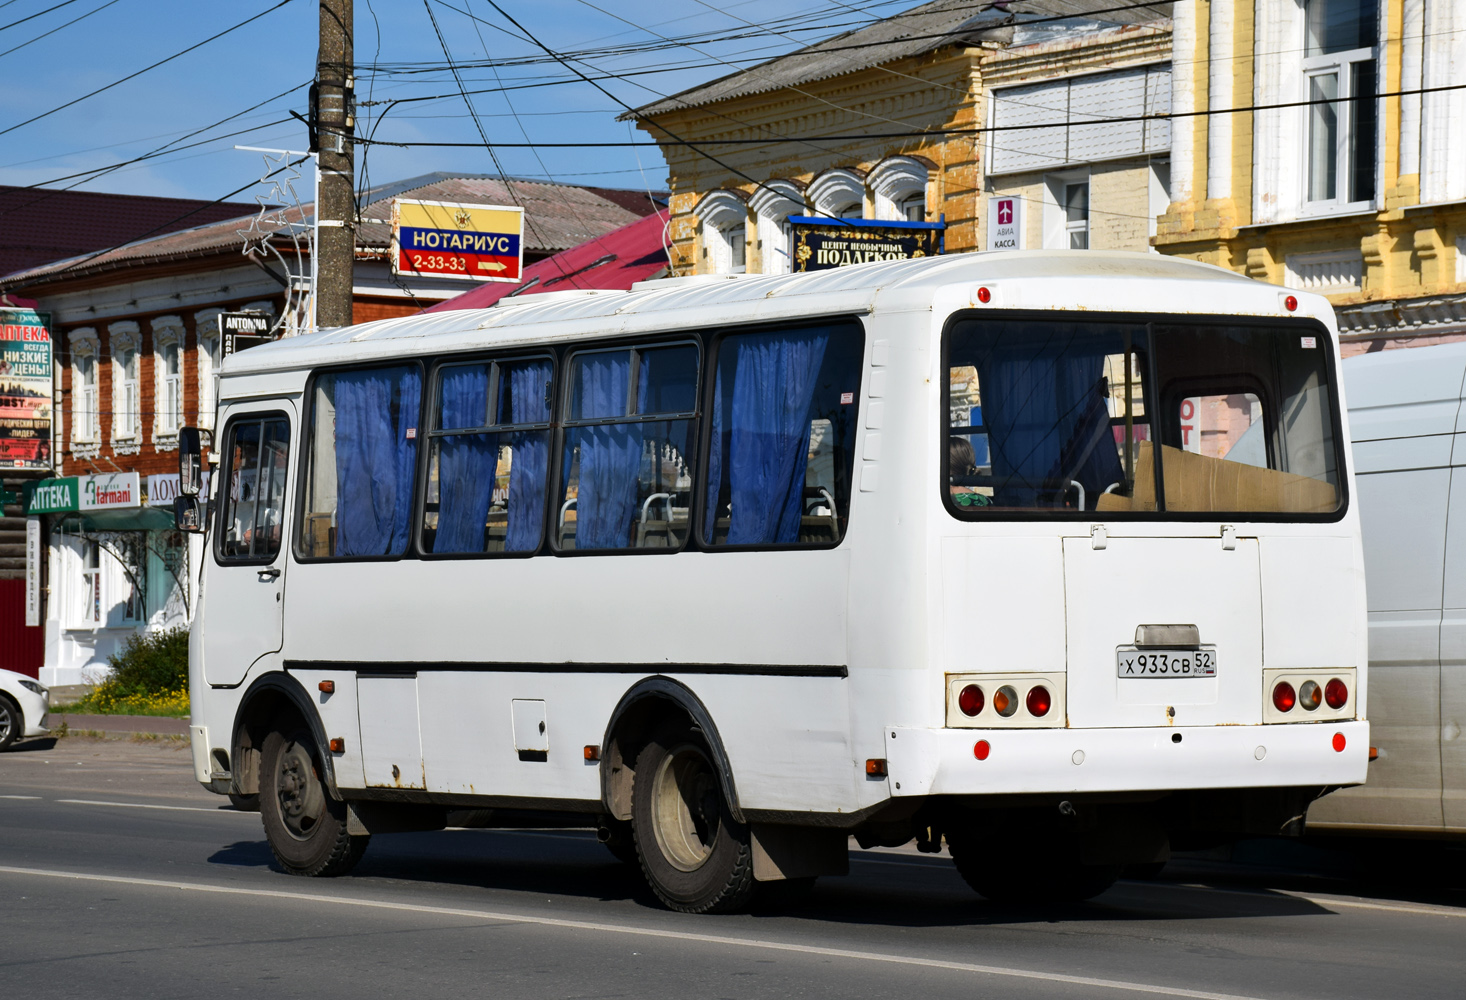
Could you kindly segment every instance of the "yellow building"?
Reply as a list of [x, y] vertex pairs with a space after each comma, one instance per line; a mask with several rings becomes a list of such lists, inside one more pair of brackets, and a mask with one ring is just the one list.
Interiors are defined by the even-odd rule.
[[1159, 222], [1155, 244], [1160, 251], [1215, 263], [1272, 283], [1324, 293], [1335, 305], [1346, 354], [1466, 338], [1466, 88], [1466, 76], [1466, 3], [1457, 0], [1179, 0], [1175, 4], [1171, 203]]
[[[1090, 77], [1103, 77], [1101, 92], [1124, 76], [1120, 90], [1133, 98], [1135, 72], [1140, 73], [1140, 109], [1157, 105], [1170, 45], [1169, 4], [1116, 11], [1112, 0], [1023, 0], [1020, 13], [970, 0], [938, 0], [637, 109], [626, 116], [658, 140], [668, 164], [674, 273], [782, 273], [797, 268], [790, 218], [815, 216], [876, 221], [944, 223], [945, 253], [987, 249], [993, 244], [986, 226], [987, 207], [999, 194], [1029, 195], [1028, 223], [1041, 227], [1031, 245], [1046, 245], [1042, 226], [1058, 218], [1041, 191], [1068, 196], [1059, 228], [1067, 247], [1076, 192], [1068, 190], [1083, 175], [1086, 237], [1090, 245], [1144, 249], [1167, 196], [1153, 194], [1154, 161], [1167, 156], [1169, 139], [1151, 125], [1140, 131], [1139, 142], [1103, 143], [1101, 132], [1074, 127], [1113, 106], [1103, 99], [1085, 114], [1046, 106], [1043, 133], [1056, 140], [1060, 155], [1026, 159], [1019, 172], [993, 176], [989, 168], [1013, 143], [996, 143], [987, 132], [995, 107], [1012, 111], [1025, 105], [1020, 93], [992, 103], [990, 93], [1061, 81], [1083, 92]], [[997, 134], [1036, 138], [1032, 129]]]

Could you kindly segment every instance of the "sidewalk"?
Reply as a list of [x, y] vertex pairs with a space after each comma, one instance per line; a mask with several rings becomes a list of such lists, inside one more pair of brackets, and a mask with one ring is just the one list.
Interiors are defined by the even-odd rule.
[[73, 732], [81, 730], [101, 732], [109, 736], [130, 736], [136, 734], [153, 734], [167, 736], [187, 736], [189, 720], [184, 718], [118, 715], [66, 714], [53, 713], [48, 716], [48, 725], [54, 735], [63, 723]]

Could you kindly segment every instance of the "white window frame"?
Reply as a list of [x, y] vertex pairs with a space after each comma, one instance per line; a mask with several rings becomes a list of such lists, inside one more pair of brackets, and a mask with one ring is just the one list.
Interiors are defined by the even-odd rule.
[[1043, 248], [1048, 249], [1068, 249], [1070, 245], [1070, 234], [1074, 231], [1067, 219], [1065, 194], [1068, 186], [1081, 183], [1089, 185], [1090, 195], [1084, 231], [1087, 235], [1087, 248], [1093, 249], [1093, 231], [1092, 220], [1094, 212], [1091, 174], [1088, 168], [1052, 173], [1044, 175], [1043, 198]]
[[224, 310], [215, 308], [196, 313], [194, 317], [197, 349], [197, 387], [198, 403], [197, 426], [203, 429], [213, 430], [217, 396], [216, 391], [219, 365], [222, 361], [222, 342], [219, 317]]
[[[70, 331], [68, 338], [71, 356], [71, 450], [74, 458], [81, 459], [96, 457], [100, 450], [100, 339], [94, 327], [84, 327]], [[90, 359], [91, 380], [89, 385], [83, 381], [81, 364], [82, 359]]]
[[[833, 168], [822, 173], [811, 182], [807, 190], [807, 196], [814, 209], [815, 214], [831, 218], [864, 218], [866, 210], [866, 188], [864, 179], [853, 171], [841, 168]], [[860, 215], [850, 215], [850, 211], [858, 211]]]
[[[138, 324], [133, 321], [121, 321], [108, 326], [112, 377], [111, 408], [112, 415], [112, 449], [115, 454], [135, 454], [140, 450], [141, 440], [140, 397], [141, 385], [141, 332]], [[122, 362], [130, 351], [137, 366], [136, 372], [129, 378]]]
[[[184, 421], [183, 387], [185, 366], [185, 325], [180, 317], [171, 315], [156, 318], [151, 322], [152, 331], [154, 378], [154, 405], [153, 444], [156, 451], [171, 451], [177, 448], [178, 432]], [[169, 348], [176, 350], [177, 372], [170, 376], [167, 372], [165, 351]]]
[[[924, 163], [908, 157], [889, 157], [874, 168], [869, 178], [869, 186], [873, 196], [875, 218], [883, 220], [923, 222], [927, 220], [929, 169]], [[919, 198], [921, 209], [918, 218], [912, 219], [908, 210]]]
[[[701, 273], [725, 274], [745, 273], [747, 268], [747, 206], [742, 196], [736, 192], [719, 189], [706, 194], [692, 210], [701, 223], [702, 237], [702, 258], [707, 264], [700, 269]], [[737, 236], [743, 236], [743, 254], [741, 260], [736, 259]]]
[[[1373, 194], [1370, 198], [1350, 201], [1348, 197], [1351, 140], [1354, 134], [1357, 105], [1352, 99], [1354, 66], [1362, 62], [1375, 61], [1374, 91], [1378, 94], [1382, 67], [1381, 47], [1378, 43], [1374, 46], [1304, 57], [1301, 62], [1301, 100], [1313, 100], [1312, 83], [1315, 78], [1335, 74], [1337, 79], [1336, 124], [1334, 198], [1310, 199], [1313, 114], [1317, 106], [1303, 106], [1299, 133], [1300, 173], [1300, 203], [1302, 216], [1346, 214], [1369, 211], [1380, 203], [1384, 123], [1382, 98], [1375, 101], [1375, 130], [1373, 156]], [[1307, 50], [1307, 0], [1299, 0], [1298, 13], [1302, 34], [1303, 52]], [[1379, 17], [1379, 5], [1375, 4], [1376, 16]]]
[[803, 191], [799, 186], [789, 180], [773, 180], [764, 183], [751, 195], [748, 204], [755, 215], [760, 272], [764, 274], [784, 274], [792, 272], [792, 225], [788, 220], [790, 215], [803, 215], [806, 210]]

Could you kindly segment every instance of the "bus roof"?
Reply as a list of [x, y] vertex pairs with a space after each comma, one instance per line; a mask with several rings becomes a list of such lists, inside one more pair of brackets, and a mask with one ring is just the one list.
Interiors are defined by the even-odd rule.
[[[809, 273], [780, 275], [708, 275], [639, 282], [629, 291], [581, 290], [506, 298], [489, 309], [417, 314], [288, 338], [229, 357], [220, 370], [225, 377], [422, 354], [463, 352], [565, 339], [599, 338], [727, 325], [731, 314], [746, 322], [773, 322], [826, 315], [867, 313], [878, 304], [893, 309], [929, 308], [938, 290], [955, 285], [1040, 280], [1051, 283], [1043, 302], [1022, 300], [1022, 308], [1276, 314], [1280, 310], [1278, 290], [1220, 267], [1153, 253], [1051, 250], [975, 253], [863, 264]], [[1156, 281], [1199, 283], [1216, 290], [1211, 294], [1162, 292]], [[1327, 301], [1320, 299], [1311, 314], [1328, 313]], [[1246, 298], [1249, 286], [1256, 290], [1254, 302]]]

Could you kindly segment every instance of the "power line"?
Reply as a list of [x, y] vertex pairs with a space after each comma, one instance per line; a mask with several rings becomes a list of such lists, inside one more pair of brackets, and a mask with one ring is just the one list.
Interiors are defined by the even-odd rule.
[[292, 0], [281, 0], [273, 6], [206, 39], [113, 82], [63, 104], [4, 129], [0, 131], [0, 135], [4, 135], [56, 113], [122, 84], [176, 59], [255, 21], [292, 2]]
[[62, 0], [62, 2], [53, 6], [0, 27], [0, 31], [3, 31], [34, 19], [66, 6], [77, 0]]
[[45, 38], [81, 21], [119, 2], [119, 0], [108, 0], [108, 2], [58, 26], [0, 53], [0, 59], [35, 42]]
[[[1082, 125], [1141, 123], [1332, 104], [1340, 104], [1385, 98], [1454, 91], [1466, 89], [1463, 83], [1347, 97], [1327, 98], [1188, 112], [1170, 112], [1099, 118], [1079, 122], [1063, 121], [1018, 125], [936, 129], [902, 132], [873, 132], [844, 135], [814, 136], [798, 140], [802, 142], [844, 142], [874, 139], [890, 139], [928, 137], [946, 135], [955, 136], [1066, 127]], [[663, 142], [654, 141], [546, 143], [533, 144], [549, 148], [619, 148], [660, 146]], [[394, 142], [373, 139], [376, 143], [404, 148], [475, 148], [476, 143], [430, 142]], [[774, 141], [766, 139], [699, 139], [696, 145], [771, 145]], [[687, 146], [701, 153], [691, 141], [680, 138], [648, 118], [649, 122], [669, 136], [674, 144]], [[500, 143], [500, 148], [523, 148], [532, 144], [523, 143]], [[746, 179], [753, 180], [732, 167], [726, 167]]]

